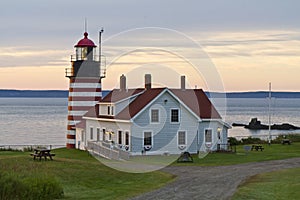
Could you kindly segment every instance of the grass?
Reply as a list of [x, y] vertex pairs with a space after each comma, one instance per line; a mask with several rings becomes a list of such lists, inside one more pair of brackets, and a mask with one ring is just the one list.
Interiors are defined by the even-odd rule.
[[34, 161], [32, 157], [29, 156], [29, 153], [2, 151], [0, 151], [0, 171], [10, 173], [19, 176], [26, 176], [30, 177], [38, 174], [41, 176], [45, 175], [55, 177], [60, 182], [64, 189], [65, 199], [125, 199], [160, 187], [175, 179], [172, 175], [157, 171], [155, 172], [138, 174], [126, 173], [114, 170], [105, 166], [85, 152], [77, 150], [57, 149], [53, 151], [56, 155], [53, 161]]
[[[63, 149], [52, 150], [56, 155], [53, 161], [34, 161], [28, 152], [22, 152], [0, 151], [0, 171], [18, 175], [32, 177], [38, 174], [41, 176], [52, 176], [59, 181], [63, 188], [65, 196], [64, 199], [126, 199], [160, 187], [174, 180], [176, 178], [169, 174], [158, 171], [147, 173], [136, 174], [121, 172], [107, 167], [86, 152], [72, 149]], [[211, 153], [201, 158], [194, 154], [194, 163], [173, 163], [173, 165], [180, 166], [206, 166], [229, 165], [251, 162], [257, 162], [262, 161], [283, 159], [295, 157], [300, 157], [300, 143], [294, 143], [290, 145], [273, 144], [270, 146], [264, 144], [264, 151], [255, 151], [245, 152], [243, 145], [237, 146], [237, 153]], [[158, 164], [162, 161], [154, 157], [154, 164]], [[295, 172], [283, 176], [293, 178]], [[138, 160], [148, 158], [146, 157], [139, 157]], [[143, 163], [148, 163], [148, 160], [142, 160]], [[274, 179], [281, 181], [280, 177]], [[300, 174], [298, 170], [296, 174]]]
[[272, 160], [277, 160], [291, 158], [296, 157], [300, 157], [300, 143], [292, 143], [292, 145], [272, 144], [270, 146], [266, 144], [262, 146], [264, 147], [264, 151], [252, 151], [246, 152], [243, 145], [238, 145], [236, 153], [211, 153], [201, 158], [197, 155], [193, 155], [194, 163], [174, 163], [174, 165], [181, 166], [189, 165], [204, 166], [232, 165], [236, 164], [265, 161]]
[[234, 200], [263, 199], [265, 200], [284, 199], [294, 200], [299, 199], [300, 193], [300, 181], [299, 183], [300, 177], [300, 168], [296, 168], [292, 169], [288, 169], [256, 175], [248, 179], [244, 184], [240, 186], [235, 194], [232, 199]]

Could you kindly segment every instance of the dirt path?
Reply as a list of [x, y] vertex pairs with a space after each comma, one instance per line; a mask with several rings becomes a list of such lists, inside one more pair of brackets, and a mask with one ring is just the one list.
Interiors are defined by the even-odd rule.
[[247, 178], [253, 175], [266, 172], [283, 169], [300, 167], [300, 158], [293, 158], [291, 159], [259, 162], [227, 166], [208, 167], [190, 166], [183, 167], [181, 166], [171, 166], [161, 170], [176, 175], [177, 179], [173, 182], [160, 189], [150, 192], [134, 198], [134, 200], [140, 200], [169, 199], [219, 199], [229, 199], [234, 193], [239, 185]]

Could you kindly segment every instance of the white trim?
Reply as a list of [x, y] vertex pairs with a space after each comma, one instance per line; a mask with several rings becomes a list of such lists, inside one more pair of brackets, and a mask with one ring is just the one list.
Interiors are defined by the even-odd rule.
[[[181, 112], [180, 108], [170, 108], [170, 124], [180, 124], [181, 120]], [[172, 122], [172, 110], [178, 110], [178, 122]]]
[[97, 121], [101, 121], [114, 122], [118, 122], [129, 123], [133, 122], [130, 120], [126, 120], [112, 119], [98, 118], [87, 117], [83, 117], [83, 119], [87, 119]]
[[67, 125], [75, 125], [79, 123], [80, 122], [82, 121], [80, 121], [68, 120]]
[[[101, 141], [101, 127], [96, 127], [96, 141]], [[98, 130], [99, 130], [99, 138], [98, 138]], [[99, 139], [99, 140], [98, 140]]]

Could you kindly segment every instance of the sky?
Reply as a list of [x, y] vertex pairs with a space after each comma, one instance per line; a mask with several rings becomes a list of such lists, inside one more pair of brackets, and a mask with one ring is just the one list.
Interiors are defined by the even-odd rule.
[[106, 57], [107, 77], [102, 81], [104, 89], [111, 89], [118, 86], [119, 75], [124, 74], [128, 77], [128, 87], [139, 87], [143, 85], [143, 74], [152, 73], [154, 86], [162, 86], [179, 87], [179, 75], [186, 75], [189, 88], [197, 87], [212, 91], [249, 91], [268, 90], [268, 83], [272, 81], [272, 90], [277, 91], [300, 91], [300, 1], [294, 0], [194, 0], [187, 1], [179, 0], [154, 0], [148, 1], [134, 0], [118, 1], [110, 0], [80, 1], [62, 0], [42, 1], [33, 0], [21, 1], [0, 1], [0, 89], [30, 89], [34, 90], [45, 89], [68, 89], [68, 80], [65, 76], [65, 68], [70, 67], [70, 55], [74, 53], [74, 45], [83, 37], [85, 17], [87, 21], [88, 37], [98, 44], [98, 31], [104, 27], [102, 52]]

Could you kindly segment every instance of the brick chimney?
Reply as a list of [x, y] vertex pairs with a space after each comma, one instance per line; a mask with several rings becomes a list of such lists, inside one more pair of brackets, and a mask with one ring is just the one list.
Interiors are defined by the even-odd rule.
[[126, 77], [123, 73], [121, 77], [120, 75], [120, 89], [121, 91], [125, 91], [126, 89]]
[[151, 74], [145, 74], [145, 89], [148, 89], [146, 90], [151, 89]]
[[185, 80], [185, 76], [181, 76], [181, 90], [185, 90], [186, 88]]

